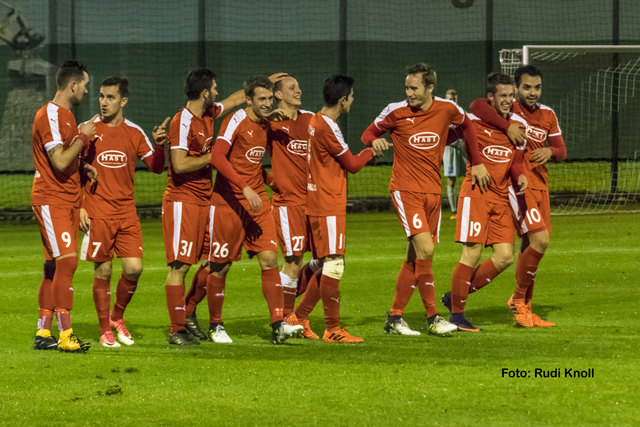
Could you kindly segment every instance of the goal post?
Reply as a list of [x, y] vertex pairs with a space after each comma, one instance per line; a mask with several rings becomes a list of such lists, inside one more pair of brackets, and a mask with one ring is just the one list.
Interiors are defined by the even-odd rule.
[[500, 51], [500, 61], [502, 72], [512, 75], [519, 66], [532, 64], [539, 67], [543, 73], [543, 90], [541, 102], [553, 108], [558, 117], [568, 151], [567, 164], [549, 166], [552, 170], [550, 190], [552, 196], [561, 201], [564, 208], [555, 211], [566, 211], [568, 206], [572, 212], [594, 213], [637, 205], [640, 201], [640, 126], [636, 118], [640, 116], [640, 45], [525, 45], [518, 49], [504, 49]]

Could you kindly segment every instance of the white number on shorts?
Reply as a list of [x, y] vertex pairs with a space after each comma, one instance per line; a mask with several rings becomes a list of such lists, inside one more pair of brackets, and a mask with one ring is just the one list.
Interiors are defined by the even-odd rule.
[[182, 240], [181, 243], [182, 246], [180, 251], [180, 255], [183, 256], [187, 256], [187, 257], [191, 256], [192, 246], [193, 248], [193, 242], [187, 242], [186, 240]]
[[541, 216], [539, 212], [536, 208], [532, 208], [532, 209], [526, 211], [526, 219], [529, 224], [535, 223], [539, 223], [541, 220]]
[[213, 248], [213, 254], [215, 258], [225, 258], [229, 255], [228, 244], [229, 243], [225, 243], [222, 245], [219, 244], [221, 243], [215, 242], [212, 244]]
[[293, 250], [296, 251], [302, 251], [303, 249], [304, 240], [304, 236], [292, 236], [292, 240], [294, 244], [293, 246]]
[[71, 244], [71, 237], [69, 232], [64, 232], [61, 234], [61, 238], [66, 245], [64, 246], [68, 248]]
[[470, 226], [471, 230], [469, 235], [472, 237], [474, 236], [478, 236], [480, 233], [481, 229], [481, 225], [479, 222], [471, 221], [470, 222]]
[[95, 258], [97, 254], [102, 242], [92, 242], [92, 243], [94, 246], [94, 250], [91, 256], [93, 258]]
[[416, 229], [420, 229], [422, 226], [422, 222], [419, 218], [418, 215], [420, 214], [416, 213], [413, 218], [413, 227]]

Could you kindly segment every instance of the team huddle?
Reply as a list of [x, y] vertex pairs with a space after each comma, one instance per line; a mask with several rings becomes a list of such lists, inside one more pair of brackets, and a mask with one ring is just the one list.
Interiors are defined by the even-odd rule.
[[[430, 334], [481, 331], [463, 316], [467, 297], [488, 284], [512, 263], [516, 233], [523, 239], [517, 263], [515, 290], [507, 302], [517, 325], [525, 328], [554, 326], [533, 313], [531, 304], [535, 275], [551, 233], [546, 161], [564, 161], [566, 151], [554, 112], [539, 102], [543, 74], [533, 66], [520, 67], [513, 77], [492, 72], [487, 79], [487, 98], [474, 100], [469, 115], [453, 101], [433, 96], [437, 73], [421, 62], [406, 69], [406, 100], [389, 104], [362, 134], [363, 150], [353, 155], [336, 120], [349, 112], [354, 101], [354, 79], [343, 75], [330, 76], [323, 84], [323, 108], [316, 114], [300, 109], [302, 91], [294, 76], [282, 73], [248, 78], [241, 89], [219, 103], [215, 73], [203, 67], [190, 71], [185, 80], [186, 106], [152, 130], [152, 142], [141, 128], [123, 116], [128, 99], [128, 80], [114, 77], [104, 80], [99, 91], [100, 113], [78, 126], [70, 109], [83, 99], [89, 79], [84, 63], [67, 60], [56, 73], [57, 95], [37, 112], [33, 128], [33, 151], [36, 170], [32, 193], [32, 207], [40, 226], [45, 255], [44, 272], [38, 296], [39, 312], [34, 349], [84, 353], [91, 347], [73, 333], [70, 314], [73, 304], [72, 279], [78, 264], [78, 228], [85, 233], [79, 257], [94, 263], [93, 295], [100, 329], [100, 346], [109, 347], [135, 344], [123, 315], [135, 292], [142, 269], [142, 233], [135, 206], [134, 173], [138, 157], [157, 174], [165, 172], [165, 145], [168, 149], [168, 184], [162, 200], [162, 227], [168, 272], [164, 287], [170, 322], [169, 343], [177, 346], [196, 345], [203, 341], [232, 343], [222, 317], [227, 274], [244, 249], [260, 266], [262, 291], [267, 304], [274, 345], [294, 337], [321, 339], [309, 325], [308, 314], [322, 301], [325, 324], [322, 340], [328, 343], [359, 343], [365, 340], [348, 332], [340, 322], [340, 282], [344, 272], [347, 189], [347, 172], [354, 174], [385, 151], [393, 148], [393, 164], [389, 190], [408, 243], [407, 256], [398, 275], [394, 298], [384, 329], [389, 334], [420, 335], [403, 320], [403, 312], [416, 286], [424, 304]], [[452, 274], [451, 289], [441, 299], [450, 312], [448, 321], [437, 313], [432, 258], [441, 220], [441, 166], [445, 146], [463, 138], [468, 161], [457, 207], [456, 241], [462, 244], [462, 255]], [[117, 283], [115, 303], [111, 308], [111, 273], [114, 254], [122, 260], [122, 274]], [[196, 308], [206, 295], [210, 322], [206, 334], [197, 322]], [[184, 279], [192, 265], [200, 263], [187, 293]], [[484, 246], [492, 246], [492, 258], [479, 263]], [[50, 333], [54, 315], [60, 332], [58, 340]], [[271, 157], [271, 173], [262, 166], [265, 152]], [[214, 141], [214, 119], [225, 117]], [[304, 253], [311, 252], [314, 257], [303, 266]], [[285, 261], [279, 270], [278, 246]], [[270, 201], [264, 185], [274, 190]]]

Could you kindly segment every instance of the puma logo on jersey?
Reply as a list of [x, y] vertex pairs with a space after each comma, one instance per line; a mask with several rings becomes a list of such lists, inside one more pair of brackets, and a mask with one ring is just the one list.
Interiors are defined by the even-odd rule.
[[285, 131], [290, 132], [289, 128], [285, 126], [282, 126], [282, 127]]
[[406, 118], [406, 120], [412, 122], [410, 123], [414, 124], [415, 118]]
[[488, 137], [492, 137], [492, 132], [494, 131], [490, 131], [486, 129], [485, 129], [482, 131], [486, 133], [490, 136]]
[[254, 132], [252, 129], [251, 131], [247, 131], [247, 132], [249, 135], [249, 136], [253, 137], [253, 132]]
[[245, 158], [252, 163], [254, 163], [258, 164], [262, 162], [262, 159], [264, 155], [265, 149], [264, 147], [257, 146], [253, 146], [255, 147], [251, 147], [245, 154]]
[[70, 122], [66, 122], [66, 125], [70, 127], [72, 127], [71, 123]]
[[501, 146], [493, 145], [485, 147], [482, 151], [483, 156], [489, 160], [496, 163], [505, 163], [510, 161], [512, 157], [512, 152], [509, 148]]
[[309, 126], [308, 128], [308, 132], [310, 136], [313, 136], [315, 132], [315, 129], [313, 127]]
[[200, 136], [205, 137], [205, 134], [204, 133], [199, 131], [198, 134], [198, 135], [202, 135]]
[[422, 150], [431, 149], [435, 147], [439, 144], [440, 139], [439, 135], [433, 132], [421, 132], [411, 136], [408, 141], [410, 145], [417, 149]]
[[110, 150], [99, 153], [96, 159], [98, 163], [102, 166], [106, 168], [121, 168], [127, 166], [127, 156], [125, 153], [115, 150]]
[[97, 140], [100, 139], [98, 140], [103, 141], [103, 134], [99, 135], [96, 135], [95, 139]]
[[274, 244], [276, 247], [277, 245], [277, 243], [275, 241], [271, 240], [269, 241]]

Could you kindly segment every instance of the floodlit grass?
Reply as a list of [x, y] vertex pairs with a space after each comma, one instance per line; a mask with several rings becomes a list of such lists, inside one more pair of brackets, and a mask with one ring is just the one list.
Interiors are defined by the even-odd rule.
[[[37, 315], [37, 292], [41, 276], [42, 252], [37, 226], [0, 226], [0, 277], [2, 283], [0, 353], [0, 399], [3, 403], [2, 425], [82, 424], [155, 425], [167, 424], [252, 425], [634, 425], [640, 420], [638, 335], [639, 215], [598, 215], [586, 217], [554, 217], [552, 241], [536, 278], [535, 311], [558, 324], [554, 329], [515, 329], [505, 306], [514, 282], [513, 266], [468, 301], [468, 318], [484, 329], [480, 334], [459, 333], [449, 338], [428, 337], [420, 298], [414, 294], [404, 318], [424, 335], [417, 337], [386, 336], [382, 329], [407, 242], [393, 214], [348, 215], [346, 270], [341, 286], [342, 319], [352, 332], [365, 338], [362, 345], [334, 345], [295, 339], [282, 346], [271, 345], [267, 308], [260, 289], [260, 274], [255, 260], [235, 263], [228, 278], [224, 314], [226, 329], [235, 342], [230, 345], [205, 344], [192, 348], [170, 348], [166, 342], [168, 318], [163, 287], [166, 271], [160, 222], [144, 222], [145, 268], [136, 294], [124, 316], [137, 343], [129, 348], [105, 349], [97, 346], [98, 328], [91, 293], [92, 265], [81, 261], [75, 277], [74, 328], [81, 338], [94, 342], [90, 352], [83, 355], [31, 350]], [[434, 260], [437, 297], [450, 287], [450, 275], [460, 255], [460, 246], [453, 243], [454, 221], [444, 220]], [[595, 378], [564, 378], [564, 369], [594, 369]], [[319, 305], [309, 318], [314, 331], [322, 333], [322, 309]], [[534, 369], [561, 370], [562, 378], [534, 378]], [[532, 375], [527, 378], [502, 377], [502, 368], [524, 370]], [[206, 300], [198, 310], [201, 324], [207, 325]], [[121, 270], [115, 262], [113, 283]]]

